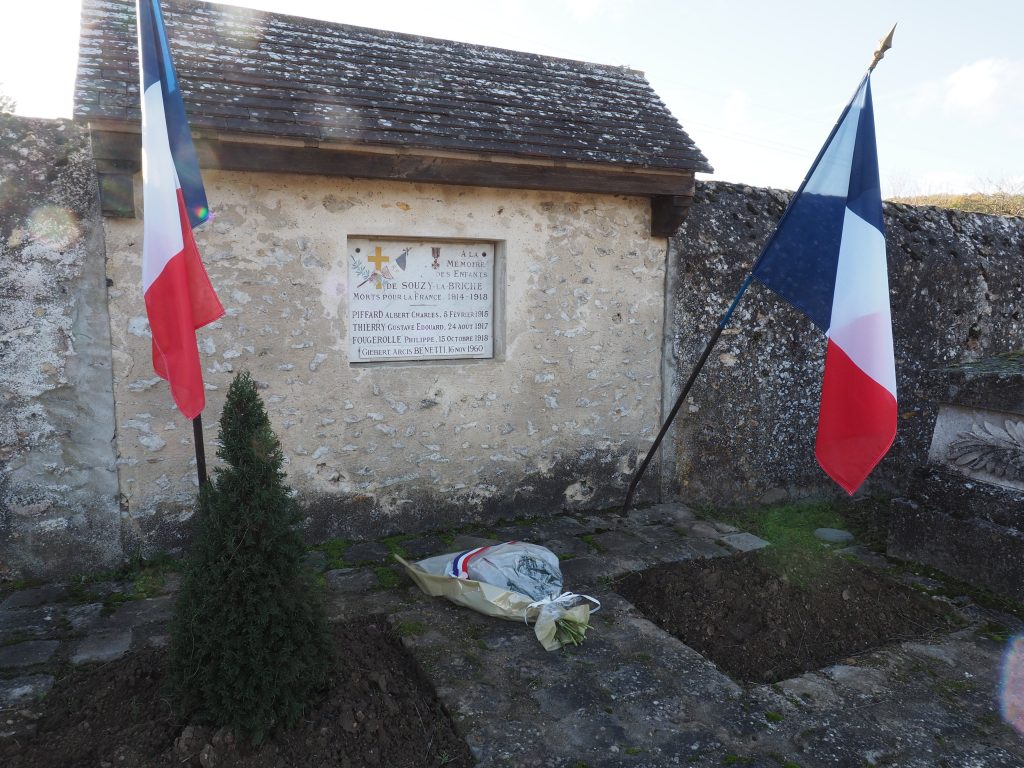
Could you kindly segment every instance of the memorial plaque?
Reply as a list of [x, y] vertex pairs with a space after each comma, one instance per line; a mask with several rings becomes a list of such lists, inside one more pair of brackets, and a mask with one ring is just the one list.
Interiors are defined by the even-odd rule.
[[449, 242], [405, 241], [351, 237], [348, 241], [349, 273], [349, 301], [348, 326], [350, 361], [355, 362], [473, 358], [492, 358], [494, 354], [493, 330], [494, 314], [494, 242]]

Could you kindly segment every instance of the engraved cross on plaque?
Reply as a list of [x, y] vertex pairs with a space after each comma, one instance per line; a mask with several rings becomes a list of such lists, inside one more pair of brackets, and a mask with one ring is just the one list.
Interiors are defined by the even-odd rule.
[[382, 249], [378, 245], [375, 250], [375, 256], [367, 256], [367, 260], [375, 265], [375, 269], [379, 272], [381, 270], [382, 264], [386, 263], [390, 261], [390, 257], [382, 255]]

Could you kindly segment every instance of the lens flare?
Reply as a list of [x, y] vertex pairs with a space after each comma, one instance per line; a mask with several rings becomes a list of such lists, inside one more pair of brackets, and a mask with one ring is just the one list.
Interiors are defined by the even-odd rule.
[[1018, 636], [1009, 643], [1004, 662], [1000, 695], [1002, 715], [1005, 721], [1024, 737], [1024, 636]]
[[195, 217], [198, 221], [202, 222], [206, 220], [210, 215], [208, 207], [204, 206], [196, 206], [193, 211]]
[[71, 211], [57, 206], [43, 206], [33, 210], [28, 219], [27, 228], [32, 239], [46, 244], [59, 250], [63, 250], [69, 247], [79, 239], [80, 233], [77, 219]]

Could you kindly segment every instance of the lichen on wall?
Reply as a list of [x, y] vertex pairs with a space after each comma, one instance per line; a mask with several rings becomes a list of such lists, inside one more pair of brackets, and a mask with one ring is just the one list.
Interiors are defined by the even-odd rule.
[[[215, 219], [196, 233], [200, 251], [228, 314], [198, 333], [208, 398], [204, 419], [208, 458], [215, 453], [216, 422], [228, 382], [237, 370], [249, 369], [257, 379], [285, 451], [289, 479], [306, 511], [309, 538], [425, 528], [443, 522], [525, 515], [619, 503], [639, 450], [645, 450], [659, 425], [665, 241], [650, 237], [649, 202], [643, 198], [534, 192], [316, 177], [208, 171], [204, 176]], [[496, 359], [350, 365], [347, 350], [347, 237], [352, 235], [496, 241], [504, 255], [504, 283], [495, 290], [504, 307], [503, 350]], [[191, 428], [173, 409], [165, 383], [154, 377], [149, 357], [149, 334], [138, 284], [141, 220], [106, 220], [121, 487], [128, 509], [129, 537], [153, 548], [176, 544], [196, 491]]]
[[[884, 209], [900, 415], [896, 443], [865, 485], [865, 492], [904, 491], [914, 470], [926, 464], [938, 403], [946, 397], [947, 381], [940, 371], [953, 362], [965, 362], [1024, 347], [1024, 272], [1024, 220], [886, 203]], [[690, 500], [724, 504], [755, 500], [770, 501], [837, 492], [815, 462], [813, 450], [825, 344], [823, 336], [803, 315], [755, 283], [747, 293], [677, 420], [672, 451], [674, 492]], [[722, 183], [700, 183], [689, 220], [671, 242], [669, 260], [674, 291], [673, 349], [676, 392], [788, 203], [789, 193]]]
[[67, 121], [32, 120], [0, 114], [0, 411], [0, 577], [29, 573], [55, 576], [119, 563], [122, 555], [113, 444], [113, 402], [102, 239], [94, 167], [85, 133]]

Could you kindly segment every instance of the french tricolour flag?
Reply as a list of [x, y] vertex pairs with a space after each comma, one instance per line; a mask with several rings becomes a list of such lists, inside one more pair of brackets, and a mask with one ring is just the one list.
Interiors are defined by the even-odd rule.
[[206, 402], [195, 331], [219, 318], [224, 312], [204, 268], [191, 229], [208, 218], [209, 212], [192, 141], [166, 38], [159, 0], [137, 0], [137, 10], [142, 100], [142, 157], [144, 192], [143, 290], [152, 336], [153, 367], [156, 373], [169, 381], [172, 396], [179, 410], [190, 420], [199, 415]]
[[870, 83], [867, 75], [780, 223], [752, 273], [759, 281], [805, 313], [828, 337], [815, 452], [820, 465], [847, 492], [852, 495], [893, 444], [897, 427], [896, 385], [883, 220]]

